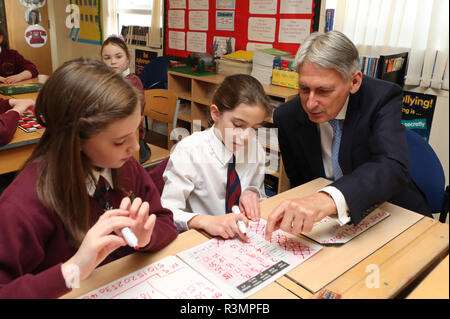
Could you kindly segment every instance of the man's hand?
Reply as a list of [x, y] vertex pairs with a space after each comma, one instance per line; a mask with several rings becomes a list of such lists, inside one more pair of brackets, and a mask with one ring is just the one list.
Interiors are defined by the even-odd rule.
[[273, 232], [279, 229], [295, 235], [297, 235], [303, 232], [311, 232], [314, 223], [329, 215], [331, 215], [337, 212], [336, 206], [332, 198], [326, 193], [320, 192], [303, 198], [295, 199], [289, 199], [284, 201], [275, 209], [271, 212], [267, 220], [267, 223], [265, 235], [266, 240], [270, 241]]

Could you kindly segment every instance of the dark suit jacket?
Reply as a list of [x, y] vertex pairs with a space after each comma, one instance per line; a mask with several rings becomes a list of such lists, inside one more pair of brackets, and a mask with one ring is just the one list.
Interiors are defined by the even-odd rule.
[[[352, 223], [356, 225], [369, 213], [385, 200], [431, 217], [430, 210], [422, 194], [409, 176], [409, 155], [404, 128], [401, 122], [402, 90], [398, 85], [364, 76], [360, 89], [354, 94], [350, 95], [339, 153], [339, 163], [345, 176], [331, 184], [341, 191], [345, 198], [349, 207]], [[296, 97], [276, 109], [274, 113], [274, 122], [278, 130], [278, 137], [284, 165], [292, 187], [305, 183], [319, 177], [325, 177], [322, 158], [320, 137], [317, 124], [310, 121], [301, 104], [300, 98]]]

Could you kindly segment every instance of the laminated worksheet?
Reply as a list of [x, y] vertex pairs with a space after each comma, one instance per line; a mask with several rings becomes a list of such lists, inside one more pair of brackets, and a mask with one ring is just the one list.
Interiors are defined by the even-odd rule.
[[177, 254], [183, 260], [217, 286], [234, 298], [246, 298], [269, 284], [320, 251], [321, 246], [279, 230], [273, 232], [270, 243], [264, 239], [266, 220], [260, 219], [260, 222], [250, 222], [246, 232], [251, 241], [247, 244], [239, 239], [230, 239], [226, 240], [215, 238], [209, 241]]
[[230, 298], [225, 292], [211, 283], [175, 256], [170, 256], [138, 270], [121, 278], [79, 297], [79, 299], [217, 299]]
[[337, 218], [326, 217], [320, 221], [315, 223], [311, 232], [307, 233], [302, 233], [302, 235], [306, 236], [321, 244], [344, 244], [386, 218], [390, 215], [388, 212], [378, 209], [376, 209], [367, 216], [356, 226], [348, 224], [342, 226], [338, 223]]

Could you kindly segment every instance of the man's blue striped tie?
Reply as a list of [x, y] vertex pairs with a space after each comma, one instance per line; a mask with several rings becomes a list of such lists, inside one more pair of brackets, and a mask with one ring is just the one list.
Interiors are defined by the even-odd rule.
[[338, 161], [340, 144], [342, 135], [342, 121], [337, 119], [333, 119], [329, 121], [329, 122], [333, 129], [332, 151], [332, 163], [334, 174], [334, 179], [335, 181], [342, 177], [343, 175], [341, 168]]

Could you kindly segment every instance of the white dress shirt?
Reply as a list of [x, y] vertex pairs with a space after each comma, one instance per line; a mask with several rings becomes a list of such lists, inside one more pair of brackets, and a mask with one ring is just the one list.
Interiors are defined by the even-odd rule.
[[[217, 216], [225, 214], [225, 200], [228, 164], [232, 159], [233, 153], [226, 148], [217, 136], [213, 127], [204, 131], [194, 133], [178, 142], [172, 152], [163, 176], [165, 184], [161, 198], [162, 206], [169, 209], [173, 212], [175, 225], [179, 232], [188, 230], [188, 220], [199, 214], [205, 214]], [[249, 189], [259, 193], [260, 199], [265, 199], [264, 185], [265, 165], [265, 150], [254, 136], [249, 141], [248, 145], [237, 150], [235, 167], [240, 180], [242, 192]]]
[[[318, 125], [321, 144], [323, 163], [325, 173], [326, 177], [330, 179], [334, 179], [334, 171], [333, 171], [331, 154], [333, 135], [333, 129], [329, 122], [325, 122]], [[318, 191], [322, 191], [328, 193], [333, 199], [337, 207], [337, 213], [338, 217], [337, 221], [342, 225], [346, 224], [351, 220], [347, 213], [349, 209], [345, 199], [342, 193], [335, 187], [331, 186], [328, 186]], [[336, 118], [343, 121], [345, 118], [348, 105], [349, 98], [347, 98], [346, 102]]]
[[106, 187], [109, 188], [114, 188], [113, 185], [111, 170], [110, 168], [107, 168], [100, 171], [98, 171], [94, 169], [92, 172], [92, 174], [95, 180], [93, 180], [88, 176], [86, 180], [86, 183], [88, 194], [91, 198], [94, 194], [96, 189], [96, 186], [101, 175], [102, 176], [103, 176], [106, 182]]

